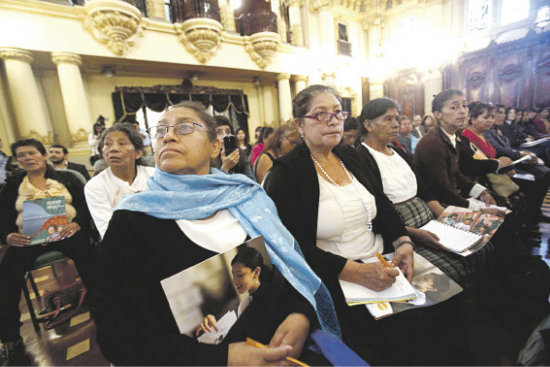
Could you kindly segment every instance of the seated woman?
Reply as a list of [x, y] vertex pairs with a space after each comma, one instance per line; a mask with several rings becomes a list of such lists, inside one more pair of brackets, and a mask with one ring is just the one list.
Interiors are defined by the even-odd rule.
[[118, 203], [123, 197], [146, 189], [147, 179], [154, 173], [154, 168], [141, 165], [141, 158], [143, 154], [143, 141], [137, 130], [130, 123], [120, 123], [112, 126], [104, 131], [100, 139], [99, 146], [108, 168], [90, 180], [85, 187], [85, 194], [87, 204], [97, 229], [103, 239], [114, 209]]
[[483, 249], [468, 257], [464, 257], [454, 254], [443, 248], [434, 234], [420, 228], [434, 218], [438, 217], [444, 209], [427, 188], [421, 178], [415, 174], [415, 170], [406, 152], [396, 147], [392, 148], [391, 144], [399, 131], [399, 125], [397, 121], [399, 110], [397, 103], [393, 100], [388, 98], [378, 98], [366, 104], [363, 108], [361, 116], [367, 135], [358, 149], [368, 163], [367, 169], [374, 174], [385, 193], [392, 202], [406, 227], [408, 233], [418, 245], [414, 250], [427, 259], [464, 287], [468, 286], [473, 281], [472, 276], [482, 269], [486, 263], [485, 259], [492, 250], [492, 244], [486, 245]]
[[268, 194], [273, 198], [282, 221], [298, 241], [308, 262], [328, 287], [333, 299], [342, 328], [344, 341], [371, 363], [398, 356], [385, 354], [383, 341], [392, 328], [384, 328], [387, 324], [381, 320], [375, 322], [364, 307], [351, 307], [347, 305], [339, 283], [340, 279], [356, 283], [377, 291], [391, 287], [399, 271], [394, 267], [383, 267], [379, 262], [363, 263], [356, 261], [370, 258], [383, 251], [395, 251], [394, 264], [400, 268], [408, 279], [412, 280], [413, 262], [413, 244], [393, 206], [370, 173], [365, 170], [365, 163], [356, 150], [348, 146], [339, 144], [343, 131], [343, 122], [348, 114], [342, 111], [342, 100], [334, 89], [320, 85], [313, 85], [301, 91], [293, 100], [293, 115], [304, 142], [282, 158], [276, 160], [264, 185]]
[[295, 128], [287, 125], [288, 126], [283, 126], [277, 129], [267, 145], [256, 161], [254, 168], [254, 172], [257, 182], [261, 184], [263, 181], [265, 176], [273, 164], [274, 160], [281, 157], [291, 151], [295, 146], [299, 137]]
[[487, 188], [472, 181], [459, 170], [458, 161], [460, 154], [460, 146], [457, 142], [456, 132], [463, 128], [467, 122], [468, 112], [468, 106], [464, 94], [457, 90], [447, 90], [437, 94], [432, 103], [432, 110], [438, 124], [427, 133], [418, 143], [413, 160], [416, 171], [436, 199], [443, 205], [454, 205], [479, 210], [482, 206], [468, 198], [477, 198], [487, 205], [496, 204], [494, 199]]
[[[490, 117], [490, 113], [493, 108], [492, 104], [478, 101], [470, 103], [469, 108], [469, 117], [468, 126], [462, 133], [460, 139], [456, 141], [461, 145], [459, 161], [459, 170], [471, 178], [488, 184], [496, 194], [503, 198], [508, 198], [513, 194], [519, 191], [519, 186], [510, 179], [516, 173], [512, 168], [504, 173], [497, 174], [496, 170], [512, 163], [510, 158], [503, 156], [496, 158], [496, 152], [483, 135], [485, 131], [491, 128], [492, 124]], [[483, 149], [479, 148], [481, 145]]]
[[271, 127], [262, 127], [259, 140], [257, 144], [253, 147], [252, 152], [250, 156], [250, 162], [253, 167], [256, 160], [260, 155], [274, 135], [275, 129]]
[[[125, 198], [114, 213], [103, 241], [100, 260], [96, 317], [99, 344], [106, 358], [115, 364], [176, 365], [262, 365], [268, 363], [281, 363], [287, 355], [299, 357], [310, 328], [316, 324], [314, 309], [318, 312], [320, 324], [329, 331], [338, 333], [339, 329], [328, 292], [297, 251], [297, 244], [278, 218], [275, 207], [260, 186], [242, 175], [228, 175], [210, 167], [210, 160], [219, 154], [220, 144], [216, 136], [216, 121], [200, 104], [185, 102], [169, 108], [162, 116], [156, 127], [150, 129], [150, 134], [154, 139], [157, 167], [154, 176], [148, 181], [148, 190]], [[282, 316], [269, 322], [241, 324], [240, 318], [233, 327], [244, 329], [240, 335], [249, 335], [270, 347], [265, 349], [248, 346], [241, 337], [215, 345], [201, 344], [189, 336], [180, 334], [160, 282], [164, 279], [222, 252], [241, 244], [246, 238], [262, 235], [275, 266], [285, 279], [285, 291], [273, 300], [264, 314]]]
[[[94, 291], [95, 267], [95, 252], [90, 244], [91, 228], [91, 219], [85, 202], [82, 182], [70, 172], [54, 170], [47, 162], [47, 153], [42, 143], [34, 139], [23, 139], [12, 144], [11, 151], [24, 171], [10, 177], [0, 193], [0, 243], [9, 246], [0, 264], [0, 336], [3, 346], [0, 350], [0, 356], [9, 360], [0, 360], [2, 364], [6, 363], [21, 364], [15, 361], [25, 349], [19, 333], [20, 319], [19, 302], [22, 288], [25, 284], [25, 273], [32, 268], [37, 257], [49, 251], [61, 251], [73, 260], [90, 294]], [[23, 205], [24, 201], [61, 196], [65, 198], [65, 212], [67, 221], [59, 235], [60, 240], [42, 245], [28, 246], [31, 237], [23, 233]]]
[[[470, 127], [463, 132], [463, 137], [468, 138], [463, 142], [467, 144], [466, 151], [472, 151], [471, 145], [479, 150], [476, 154], [480, 154], [490, 159], [498, 159], [498, 167], [502, 163], [509, 162], [530, 155], [531, 159], [515, 166], [520, 173], [528, 173], [534, 175], [536, 182], [524, 181], [519, 181], [522, 191], [526, 195], [527, 209], [527, 216], [530, 220], [534, 220], [541, 216], [540, 211], [540, 207], [550, 184], [550, 169], [543, 165], [537, 165], [537, 157], [533, 153], [525, 151], [518, 151], [512, 148], [509, 144], [507, 138], [501, 136], [492, 129], [495, 117], [495, 108], [490, 102], [473, 102], [470, 106], [470, 117], [471, 123]], [[461, 169], [468, 169], [468, 168], [461, 165]], [[496, 166], [496, 162], [492, 164]]]

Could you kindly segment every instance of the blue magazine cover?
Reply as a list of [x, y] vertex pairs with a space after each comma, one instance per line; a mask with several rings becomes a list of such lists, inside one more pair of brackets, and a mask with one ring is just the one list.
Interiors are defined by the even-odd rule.
[[60, 240], [60, 231], [67, 222], [65, 210], [65, 198], [61, 196], [59, 197], [54, 197], [27, 201], [23, 202], [23, 233], [31, 237], [31, 241], [29, 245], [43, 244]]

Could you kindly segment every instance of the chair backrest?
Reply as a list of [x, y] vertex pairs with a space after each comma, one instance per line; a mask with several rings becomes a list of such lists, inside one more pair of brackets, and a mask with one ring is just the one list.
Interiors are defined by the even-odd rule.
[[74, 170], [69, 169], [65, 169], [65, 171], [69, 172], [76, 176], [82, 183], [84, 185], [86, 185], [87, 181], [85, 177], [79, 172]]

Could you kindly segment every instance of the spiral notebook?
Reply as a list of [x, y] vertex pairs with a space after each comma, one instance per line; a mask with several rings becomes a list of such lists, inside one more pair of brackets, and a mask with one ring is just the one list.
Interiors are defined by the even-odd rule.
[[485, 245], [498, 229], [505, 219], [489, 214], [483, 214], [478, 211], [459, 207], [449, 206], [445, 210], [437, 220], [432, 220], [420, 228], [433, 233], [439, 237], [439, 242], [449, 250], [462, 256], [467, 256], [481, 249]]

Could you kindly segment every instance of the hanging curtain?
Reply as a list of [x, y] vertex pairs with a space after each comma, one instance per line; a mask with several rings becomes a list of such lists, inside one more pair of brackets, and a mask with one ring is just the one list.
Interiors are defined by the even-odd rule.
[[152, 87], [116, 87], [115, 91], [112, 95], [116, 121], [135, 121], [136, 113], [144, 106], [156, 112], [161, 112], [168, 107], [184, 101], [194, 101], [199, 102], [208, 107], [212, 107], [217, 114], [223, 114], [229, 117], [233, 124], [243, 129], [248, 135], [248, 121], [249, 109], [247, 97], [242, 90], [224, 89], [220, 89], [212, 87], [200, 87], [194, 86], [190, 89], [184, 90], [181, 85], [161, 85]]

